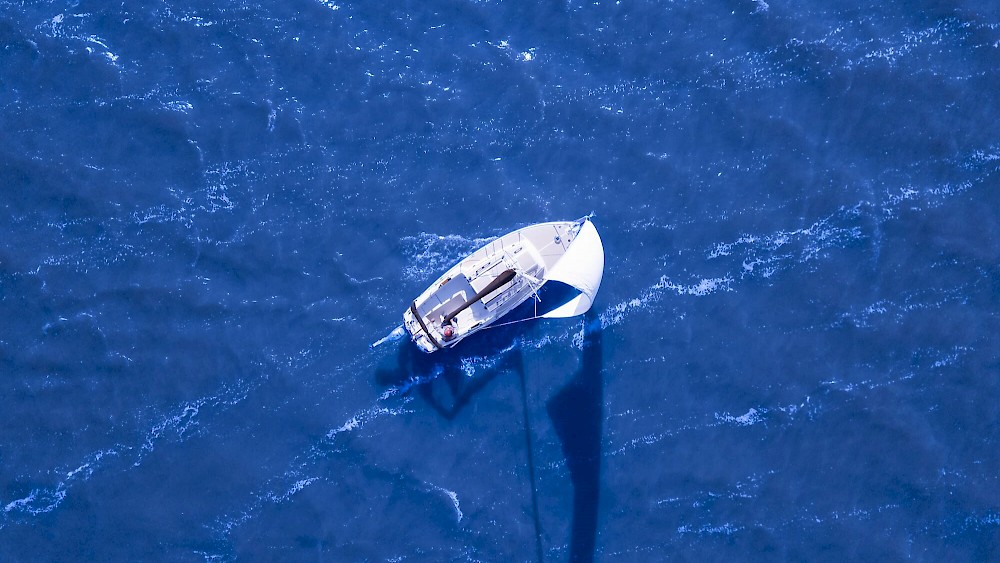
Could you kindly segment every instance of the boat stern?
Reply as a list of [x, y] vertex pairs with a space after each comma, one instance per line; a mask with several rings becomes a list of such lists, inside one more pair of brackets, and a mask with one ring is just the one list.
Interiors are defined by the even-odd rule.
[[422, 352], [429, 353], [441, 349], [434, 336], [429, 332], [428, 328], [417, 315], [415, 309], [415, 305], [411, 305], [403, 314], [404, 327], [410, 335], [413, 341]]

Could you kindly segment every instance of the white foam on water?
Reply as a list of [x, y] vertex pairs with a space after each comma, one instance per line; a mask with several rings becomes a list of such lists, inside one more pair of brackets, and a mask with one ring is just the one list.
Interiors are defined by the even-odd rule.
[[275, 503], [280, 503], [286, 501], [306, 487], [319, 480], [319, 477], [312, 477], [298, 480], [289, 487], [285, 492], [279, 495], [270, 495], [270, 499]]
[[968, 169], [972, 169], [979, 168], [986, 164], [989, 164], [1000, 161], [1000, 147], [996, 146], [991, 146], [986, 149], [976, 150], [962, 163], [963, 168]]
[[444, 494], [452, 503], [456, 517], [456, 521], [460, 523], [463, 519], [464, 515], [460, 507], [460, 503], [456, 492], [428, 482], [424, 482], [430, 489]]
[[651, 445], [659, 442], [668, 437], [673, 436], [685, 431], [701, 429], [707, 426], [694, 424], [692, 425], [683, 425], [676, 428], [658, 432], [648, 433], [638, 437], [630, 439], [618, 448], [608, 451], [606, 455], [611, 456], [616, 456], [624, 454], [639, 447]]
[[1000, 525], [1000, 512], [991, 512], [983, 516], [975, 517], [969, 517], [966, 521], [967, 524], [989, 525], [994, 526]]
[[963, 356], [975, 349], [969, 346], [954, 346], [950, 352], [936, 359], [931, 366], [933, 370], [958, 364]]
[[672, 281], [664, 274], [658, 281], [643, 292], [640, 296], [620, 303], [605, 310], [600, 316], [601, 327], [605, 328], [619, 324], [632, 312], [645, 309], [650, 305], [662, 299], [665, 294], [696, 296], [703, 297], [719, 291], [732, 291], [733, 278], [729, 277], [717, 278], [703, 278], [692, 284], [685, 284]]
[[406, 381], [399, 385], [387, 388], [379, 397], [377, 401], [383, 401], [391, 397], [404, 395], [413, 387], [433, 380], [443, 373], [443, 367], [439, 365], [434, 365], [432, 373], [425, 375], [411, 375]]
[[581, 321], [579, 331], [574, 333], [572, 339], [572, 343], [573, 347], [578, 349], [583, 350], [586, 340], [585, 341], [587, 327], [585, 322]]
[[[943, 19], [930, 27], [915, 29], [904, 29], [895, 34], [873, 38], [867, 30], [872, 24], [873, 16], [838, 25], [815, 37], [794, 37], [783, 44], [765, 49], [756, 49], [714, 61], [714, 72], [708, 73], [693, 85], [725, 90], [731, 92], [772, 88], [809, 79], [809, 72], [789, 72], [789, 62], [802, 54], [818, 49], [830, 57], [828, 67], [847, 70], [874, 65], [888, 65], [892, 67], [902, 63], [918, 64], [921, 70], [938, 76], [965, 79], [973, 75], [967, 66], [931, 62], [941, 55], [962, 53], [971, 46], [980, 48], [997, 45], [984, 42], [970, 41], [970, 37], [987, 37], [994, 34], [980, 33], [994, 24], [963, 21], [958, 18]], [[753, 14], [766, 13], [769, 7], [765, 0], [754, 0], [756, 5]], [[710, 61], [715, 58], [708, 54]]]
[[[340, 434], [352, 432], [362, 428], [371, 421], [387, 416], [395, 416], [401, 414], [414, 412], [401, 407], [387, 407], [377, 403], [365, 409], [364, 409], [353, 416], [337, 428], [331, 429], [326, 435], [327, 441], [332, 440]], [[403, 399], [403, 405], [410, 402], [413, 398], [407, 397]], [[315, 445], [313, 446], [314, 453], [319, 453], [319, 451]]]
[[430, 281], [473, 252], [497, 237], [471, 238], [459, 235], [440, 235], [428, 233], [421, 233], [414, 236], [402, 237], [401, 242], [406, 246], [410, 264], [403, 271], [404, 277], [412, 280], [423, 281]]
[[665, 498], [657, 501], [657, 506], [666, 505], [688, 505], [694, 508], [706, 507], [718, 499], [739, 500], [750, 500], [759, 497], [759, 491], [765, 477], [770, 477], [776, 474], [776, 470], [770, 470], [762, 474], [753, 474], [747, 478], [737, 482], [730, 488], [723, 490], [705, 490], [682, 496]]
[[[899, 373], [894, 370], [876, 377], [867, 377], [861, 380], [847, 381], [837, 378], [819, 383], [825, 390], [816, 401], [812, 395], [806, 395], [801, 401], [780, 406], [752, 406], [744, 414], [735, 415], [729, 412], [714, 412], [714, 420], [709, 422], [697, 417], [675, 427], [647, 433], [617, 444], [613, 434], [607, 437], [611, 445], [605, 455], [618, 456], [633, 450], [658, 443], [666, 438], [690, 431], [704, 431], [724, 425], [740, 427], [750, 427], [773, 420], [779, 412], [783, 423], [792, 422], [804, 416], [806, 420], [814, 421], [827, 403], [845, 400], [844, 396], [830, 391], [836, 391], [853, 395], [898, 385], [920, 376], [933, 376], [937, 370], [961, 365], [963, 357], [976, 349], [970, 346], [955, 346], [946, 350], [916, 350], [915, 355], [922, 358], [919, 366]], [[658, 413], [645, 414], [635, 409], [627, 409], [628, 420], [650, 419], [662, 415]], [[647, 427], [654, 422], [645, 421], [642, 426]]]
[[519, 346], [520, 342], [516, 341], [505, 348], [489, 356], [481, 356], [463, 357], [460, 362], [460, 368], [466, 377], [472, 378], [479, 372], [493, 368], [501, 361], [506, 354], [512, 351]]
[[193, 105], [189, 102], [182, 100], [173, 100], [162, 103], [164, 107], [170, 110], [175, 111], [182, 113], [188, 113], [193, 109]]
[[[667, 438], [686, 432], [708, 430], [726, 425], [732, 425], [742, 427], [749, 427], [766, 421], [765, 415], [776, 412], [783, 414], [787, 421], [794, 421], [803, 410], [808, 419], [813, 420], [820, 406], [812, 401], [808, 395], [800, 402], [774, 407], [757, 406], [749, 408], [747, 412], [741, 415], [733, 415], [728, 412], [714, 413], [712, 421], [705, 421], [704, 417], [697, 417], [675, 428], [645, 434], [641, 436], [627, 440], [621, 445], [608, 451], [605, 455], [612, 456], [618, 456], [638, 448], [655, 444]], [[613, 437], [609, 437], [609, 442], [613, 441]]]
[[800, 264], [812, 261], [824, 256], [825, 251], [834, 248], [841, 248], [852, 242], [864, 237], [860, 227], [846, 225], [857, 221], [861, 213], [862, 203], [851, 207], [843, 206], [834, 213], [804, 228], [789, 230], [782, 230], [766, 235], [745, 234], [732, 243], [718, 243], [707, 253], [706, 258], [710, 260], [731, 256], [736, 252], [742, 257], [739, 273], [740, 278], [761, 276], [767, 278], [780, 270], [795, 264]]
[[849, 62], [850, 66], [859, 65], [871, 60], [882, 60], [892, 65], [900, 59], [909, 55], [918, 49], [930, 45], [936, 46], [946, 42], [948, 35], [958, 29], [967, 29], [972, 24], [953, 18], [938, 22], [935, 26], [918, 30], [905, 30], [892, 37], [879, 38], [873, 43], [881, 47], [867, 52], [862, 56]]
[[100, 468], [103, 462], [106, 457], [120, 457], [121, 453], [116, 449], [107, 449], [94, 452], [90, 454], [85, 458], [83, 463], [71, 471], [66, 472], [65, 478], [65, 482], [69, 483], [77, 479], [85, 481], [98, 469]]
[[61, 504], [66, 495], [66, 488], [64, 483], [60, 483], [56, 488], [46, 488], [34, 489], [25, 497], [7, 503], [4, 507], [4, 514], [15, 512], [37, 515], [49, 512]]
[[202, 407], [208, 402], [209, 398], [203, 398], [191, 403], [185, 404], [180, 412], [159, 422], [147, 432], [146, 438], [140, 448], [140, 454], [133, 465], [139, 467], [146, 453], [154, 451], [156, 442], [166, 433], [171, 432], [175, 433], [179, 438], [183, 438], [186, 433], [193, 432], [199, 424], [197, 417]]
[[112, 52], [108, 42], [99, 36], [82, 32], [83, 23], [93, 15], [86, 12], [86, 14], [68, 14], [71, 19], [67, 19], [67, 14], [58, 14], [36, 26], [36, 30], [40, 31], [53, 38], [76, 40], [83, 43], [83, 49], [89, 54], [97, 53], [105, 59], [108, 63], [117, 68], [118, 55]]
[[35, 488], [25, 497], [6, 502], [3, 511], [4, 519], [0, 521], [0, 529], [4, 526], [6, 520], [19, 514], [37, 515], [49, 512], [59, 507], [75, 483], [87, 481], [98, 472], [108, 467], [113, 459], [132, 461], [131, 467], [138, 467], [148, 454], [154, 451], [156, 444], [170, 436], [179, 442], [189, 438], [198, 424], [196, 417], [202, 409], [231, 406], [245, 399], [250, 390], [241, 380], [234, 384], [224, 386], [219, 393], [181, 405], [175, 413], [167, 416], [152, 426], [142, 437], [141, 443], [133, 444], [118, 443], [111, 447], [90, 453], [69, 469], [59, 469], [49, 472], [57, 477], [55, 485]]
[[804, 524], [808, 525], [821, 524], [831, 521], [846, 520], [855, 520], [864, 521], [869, 520], [874, 516], [888, 510], [896, 510], [900, 508], [900, 505], [892, 503], [887, 503], [869, 508], [856, 507], [849, 510], [843, 511], [835, 510], [825, 514], [816, 514], [808, 511], [801, 515], [787, 520], [780, 523], [779, 526], [784, 527], [792, 525], [799, 525]]
[[744, 526], [735, 526], [729, 523], [714, 526], [710, 525], [705, 525], [695, 528], [688, 525], [683, 525], [677, 528], [677, 533], [681, 535], [689, 534], [704, 535], [732, 535], [739, 531], [743, 530]]
[[750, 408], [745, 414], [738, 416], [734, 416], [728, 413], [715, 413], [716, 420], [741, 426], [750, 426], [758, 423], [764, 421], [764, 416], [767, 412], [767, 409]]
[[829, 324], [824, 328], [833, 328], [848, 323], [860, 328], [870, 328], [877, 322], [891, 322], [900, 323], [904, 321], [911, 312], [924, 311], [940, 309], [950, 304], [966, 304], [971, 287], [971, 283], [956, 287], [923, 289], [904, 293], [899, 301], [881, 299], [864, 307], [860, 311], [854, 312], [849, 311], [840, 314], [836, 321]]
[[885, 198], [881, 204], [884, 218], [894, 218], [902, 207], [912, 210], [928, 209], [940, 206], [950, 197], [967, 191], [976, 184], [971, 179], [957, 183], [947, 183], [922, 187], [912, 185], [896, 188], [887, 192]]
[[182, 404], [173, 415], [168, 416], [155, 425], [146, 433], [145, 438], [136, 453], [133, 467], [139, 466], [147, 455], [155, 450], [155, 445], [164, 439], [171, 438], [178, 442], [182, 442], [195, 434], [200, 424], [198, 417], [203, 408], [225, 408], [233, 406], [242, 401], [247, 397], [252, 388], [240, 379], [232, 383], [224, 385], [219, 393], [208, 396]]
[[[52, 511], [60, 505], [65, 498], [69, 489], [75, 481], [87, 481], [102, 465], [102, 460], [107, 457], [120, 456], [120, 452], [116, 448], [98, 451], [88, 455], [80, 465], [69, 471], [57, 471], [52, 473], [65, 474], [54, 487], [35, 488], [27, 496], [8, 502], [4, 507], [4, 515], [28, 514], [37, 515]], [[4, 527], [4, 520], [0, 520], [0, 528]]]
[[531, 48], [521, 51], [513, 48], [508, 40], [502, 40], [496, 43], [487, 41], [486, 43], [498, 49], [511, 59], [518, 62], [531, 62], [537, 57], [535, 48]]
[[385, 393], [372, 405], [359, 411], [340, 425], [330, 430], [319, 443], [312, 445], [306, 450], [291, 460], [283, 473], [268, 480], [262, 491], [254, 492], [254, 500], [235, 515], [223, 515], [215, 520], [214, 530], [222, 536], [226, 536], [235, 528], [253, 519], [264, 505], [284, 503], [301, 490], [320, 479], [319, 477], [303, 477], [316, 463], [329, 457], [332, 452], [339, 451], [335, 446], [338, 438], [356, 432], [375, 420], [385, 417], [414, 412], [403, 407], [413, 400], [412, 397], [403, 397], [399, 406], [383, 406], [384, 401], [399, 394], [398, 392]]
[[388, 412], [385, 408], [374, 408], [354, 416], [349, 419], [340, 426], [329, 431], [326, 435], [327, 439], [332, 439], [337, 435], [346, 432], [351, 432], [360, 428], [372, 418], [381, 414]]

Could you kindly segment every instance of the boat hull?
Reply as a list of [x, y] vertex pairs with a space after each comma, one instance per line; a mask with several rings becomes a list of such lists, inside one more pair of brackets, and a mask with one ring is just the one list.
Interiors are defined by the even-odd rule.
[[[588, 219], [575, 221], [549, 222], [527, 226], [497, 238], [477, 250], [447, 270], [413, 301], [403, 314], [404, 326], [414, 342], [422, 351], [430, 353], [457, 345], [462, 340], [494, 324], [527, 300], [536, 296], [546, 281], [546, 276], [567, 252]], [[600, 266], [603, 270], [603, 253]]]

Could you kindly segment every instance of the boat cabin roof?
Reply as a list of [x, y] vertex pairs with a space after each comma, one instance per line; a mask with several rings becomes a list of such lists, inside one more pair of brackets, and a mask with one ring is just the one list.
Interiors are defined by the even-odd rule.
[[[422, 303], [417, 308], [419, 314], [436, 324], [440, 323], [441, 319], [459, 308], [477, 294], [464, 274], [459, 273], [447, 280]], [[459, 327], [469, 327], [477, 321], [488, 317], [488, 311], [481, 301], [477, 301], [456, 316], [455, 320]]]

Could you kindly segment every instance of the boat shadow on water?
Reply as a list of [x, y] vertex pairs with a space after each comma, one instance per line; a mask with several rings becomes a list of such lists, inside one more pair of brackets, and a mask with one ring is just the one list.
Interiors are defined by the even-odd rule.
[[[381, 387], [403, 387], [406, 393], [415, 393], [423, 399], [440, 415], [449, 420], [454, 419], [476, 394], [487, 386], [499, 374], [510, 371], [521, 372], [521, 355], [517, 345], [520, 333], [515, 327], [502, 327], [473, 335], [455, 349], [445, 349], [433, 354], [426, 354], [408, 341], [400, 342], [395, 366], [389, 369], [377, 369], [375, 375], [375, 382]], [[474, 370], [474, 376], [469, 376], [468, 370]]]
[[[541, 521], [538, 514], [537, 488], [534, 469], [533, 434], [527, 399], [526, 378], [519, 340], [523, 337], [523, 328], [513, 325], [475, 334], [455, 349], [449, 349], [426, 355], [409, 342], [400, 342], [396, 365], [392, 369], [377, 369], [375, 378], [378, 386], [399, 386], [417, 394], [442, 417], [452, 421], [474, 397], [501, 373], [512, 372], [518, 378], [523, 402], [525, 445], [531, 481], [533, 513], [538, 561], [543, 560]], [[546, 412], [560, 443], [573, 488], [573, 502], [569, 560], [575, 562], [594, 561], [597, 533], [602, 451], [603, 409], [603, 369], [602, 334], [595, 313], [588, 313], [579, 368], [564, 386], [546, 401]], [[465, 372], [471, 367], [475, 370], [472, 378]]]

